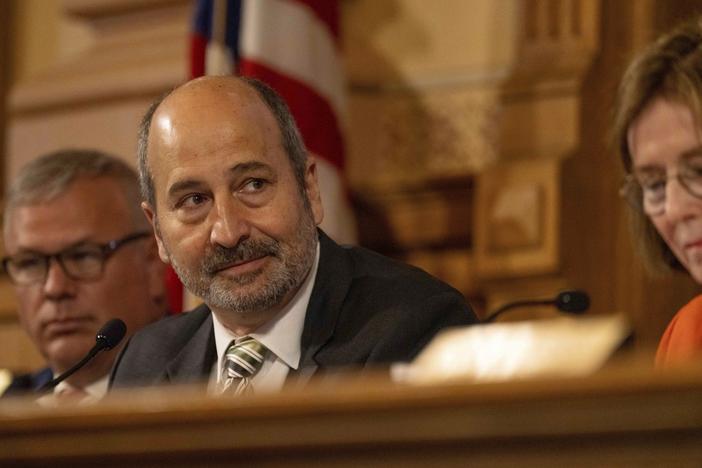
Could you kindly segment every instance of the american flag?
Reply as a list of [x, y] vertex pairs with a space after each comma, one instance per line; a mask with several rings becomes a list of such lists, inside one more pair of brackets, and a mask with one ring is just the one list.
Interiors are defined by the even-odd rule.
[[255, 77], [269, 84], [285, 99], [297, 123], [308, 150], [316, 156], [321, 194], [326, 218], [320, 227], [338, 242], [351, 243], [356, 242], [356, 228], [343, 178], [344, 162], [343, 132], [345, 111], [344, 87], [339, 40], [339, 6], [337, 0], [196, 0], [191, 45], [191, 78], [207, 75], [237, 74]]

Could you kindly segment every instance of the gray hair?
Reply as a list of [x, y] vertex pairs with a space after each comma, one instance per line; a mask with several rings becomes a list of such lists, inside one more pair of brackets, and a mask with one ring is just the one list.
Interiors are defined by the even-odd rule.
[[130, 208], [130, 213], [136, 227], [148, 227], [147, 220], [141, 211], [137, 173], [126, 163], [116, 157], [97, 150], [73, 149], [66, 149], [44, 155], [30, 162], [21, 169], [8, 188], [5, 195], [4, 224], [6, 228], [12, 212], [16, 207], [50, 200], [64, 193], [74, 181], [84, 178], [92, 179], [102, 177], [108, 177], [118, 182]]
[[[305, 175], [307, 156], [307, 152], [294, 119], [287, 105], [280, 95], [273, 90], [269, 85], [255, 78], [230, 76], [225, 78], [243, 82], [253, 88], [266, 106], [273, 114], [281, 134], [283, 148], [290, 160], [299, 189], [305, 203], [309, 204], [305, 190], [306, 186]], [[143, 117], [139, 126], [137, 151], [140, 186], [143, 199], [155, 210], [155, 192], [153, 178], [148, 165], [148, 143], [151, 125], [154, 114], [164, 100], [179, 88], [174, 88], [156, 99], [150, 106]]]

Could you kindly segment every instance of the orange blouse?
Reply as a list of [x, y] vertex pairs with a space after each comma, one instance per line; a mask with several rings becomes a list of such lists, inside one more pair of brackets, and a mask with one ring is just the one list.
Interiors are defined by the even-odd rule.
[[679, 310], [673, 318], [663, 335], [659, 344], [655, 360], [656, 367], [666, 367], [685, 362], [702, 355], [702, 295], [699, 295]]

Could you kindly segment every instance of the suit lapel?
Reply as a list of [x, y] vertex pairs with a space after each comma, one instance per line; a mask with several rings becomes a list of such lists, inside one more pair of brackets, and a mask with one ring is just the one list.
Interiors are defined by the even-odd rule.
[[301, 349], [300, 374], [310, 375], [316, 371], [320, 364], [316, 359], [316, 355], [332, 337], [345, 298], [351, 283], [352, 271], [350, 263], [344, 249], [328, 237], [320, 229], [319, 233], [320, 245], [320, 259], [315, 283], [307, 310], [301, 341]]
[[203, 315], [203, 317], [196, 317], [202, 322], [174, 359], [169, 362], [166, 367], [166, 379], [172, 383], [181, 383], [200, 382], [209, 376], [212, 366], [216, 360], [216, 349], [212, 319], [210, 309], [203, 305], [188, 314]]

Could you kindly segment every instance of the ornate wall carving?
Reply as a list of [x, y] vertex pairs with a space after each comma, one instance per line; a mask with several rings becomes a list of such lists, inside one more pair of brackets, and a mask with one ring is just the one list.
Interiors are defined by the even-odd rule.
[[354, 187], [359, 189], [383, 190], [387, 187], [398, 187], [420, 184], [433, 180], [474, 174], [496, 160], [498, 123], [498, 106], [495, 91], [480, 89], [450, 88], [452, 89], [424, 90], [418, 95], [407, 92], [373, 93], [355, 97], [356, 121], [361, 121], [363, 115], [374, 115], [363, 141], [351, 140], [352, 155], [365, 155], [349, 161], [349, 176]]

